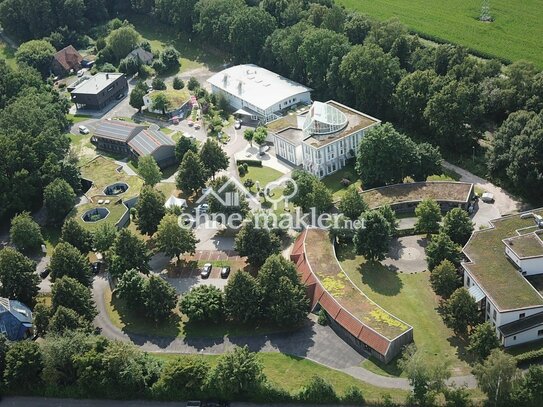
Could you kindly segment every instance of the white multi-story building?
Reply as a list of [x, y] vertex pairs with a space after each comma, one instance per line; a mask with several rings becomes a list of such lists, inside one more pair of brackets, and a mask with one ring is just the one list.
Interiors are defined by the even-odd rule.
[[276, 155], [295, 165], [302, 165], [305, 170], [321, 178], [335, 172], [344, 167], [348, 159], [354, 157], [360, 141], [368, 129], [379, 124], [380, 120], [367, 115], [334, 101], [325, 102], [314, 102], [311, 106], [296, 113], [286, 116], [268, 124], [268, 128], [273, 136]]
[[228, 68], [210, 77], [207, 81], [211, 86], [212, 94], [223, 95], [233, 109], [237, 109], [234, 114], [249, 116], [254, 120], [259, 120], [265, 123], [281, 117], [284, 111], [299, 105], [306, 105], [311, 103], [311, 89], [268, 70], [252, 64], [244, 64]]
[[485, 319], [493, 325], [503, 346], [508, 347], [543, 339], [543, 242], [541, 238], [543, 232], [537, 224], [537, 218], [543, 211], [539, 210], [525, 214], [509, 216], [492, 221], [491, 228], [474, 233], [464, 248], [464, 253], [470, 261], [462, 263], [464, 270], [464, 285], [478, 304]]

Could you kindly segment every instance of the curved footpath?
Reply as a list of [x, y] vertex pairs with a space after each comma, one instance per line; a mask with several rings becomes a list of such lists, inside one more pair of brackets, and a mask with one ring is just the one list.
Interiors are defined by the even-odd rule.
[[[406, 378], [387, 377], [376, 374], [359, 366], [366, 359], [336, 335], [330, 327], [322, 326], [310, 321], [301, 328], [294, 332], [252, 336], [213, 338], [173, 338], [134, 334], [124, 332], [113, 324], [108, 316], [104, 299], [104, 293], [109, 287], [108, 281], [101, 275], [94, 279], [93, 294], [98, 312], [95, 323], [102, 330], [102, 334], [108, 338], [132, 343], [139, 346], [143, 351], [186, 354], [221, 354], [237, 346], [247, 345], [252, 351], [267, 352], [279, 352], [305, 358], [325, 366], [345, 373], [357, 379], [378, 387], [411, 390], [410, 386]], [[458, 385], [464, 385], [470, 388], [475, 388], [477, 383], [473, 375], [452, 377], [448, 383]]]

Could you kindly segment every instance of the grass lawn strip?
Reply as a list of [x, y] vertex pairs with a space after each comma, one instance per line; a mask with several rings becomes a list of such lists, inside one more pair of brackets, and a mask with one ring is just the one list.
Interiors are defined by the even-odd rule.
[[426, 199], [434, 199], [438, 201], [449, 201], [466, 202], [469, 198], [470, 192], [473, 186], [469, 183], [440, 181], [438, 182], [423, 182], [399, 184], [366, 190], [362, 192], [362, 196], [365, 202], [372, 208], [376, 208], [384, 205], [405, 202], [420, 201]]
[[328, 291], [329, 287], [334, 293], [330, 292], [338, 303], [366, 325], [390, 340], [394, 339], [411, 328], [407, 324], [390, 314], [371, 300], [357, 287], [348, 279], [336, 258], [332, 244], [326, 231], [318, 229], [308, 229], [305, 240], [305, 247], [307, 258], [313, 272]]
[[[500, 310], [504, 310], [543, 305], [543, 298], [526, 279], [522, 276], [508, 259], [504, 251], [503, 239], [509, 238], [517, 235], [516, 230], [534, 226], [533, 218], [521, 219], [519, 215], [513, 215], [493, 221], [493, 227], [485, 230], [475, 232], [464, 248], [464, 252], [472, 262], [464, 264], [476, 280], [493, 300]], [[543, 211], [534, 212], [541, 215]]]

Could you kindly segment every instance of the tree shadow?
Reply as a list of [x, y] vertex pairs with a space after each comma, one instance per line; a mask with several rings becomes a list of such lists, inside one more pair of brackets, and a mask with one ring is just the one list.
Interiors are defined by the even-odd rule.
[[355, 260], [357, 255], [353, 244], [340, 243], [335, 245], [335, 247], [337, 259], [341, 262], [347, 260]]
[[470, 352], [466, 349], [469, 345], [469, 340], [466, 335], [466, 337], [458, 335], [453, 335], [446, 339], [452, 347], [456, 348], [456, 354], [459, 360], [461, 360], [465, 362], [471, 366], [477, 361], [476, 357]]
[[374, 292], [388, 296], [395, 296], [401, 291], [403, 284], [396, 271], [397, 270], [392, 270], [378, 262], [374, 262], [366, 261], [359, 266], [358, 270], [362, 278], [362, 282], [370, 287]]
[[391, 242], [387, 256], [389, 258], [393, 260], [399, 260], [401, 257], [401, 250], [406, 247], [400, 239], [396, 238], [391, 241]]

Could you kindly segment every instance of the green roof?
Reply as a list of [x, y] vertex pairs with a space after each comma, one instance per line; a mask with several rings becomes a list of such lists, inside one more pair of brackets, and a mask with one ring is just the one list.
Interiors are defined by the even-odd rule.
[[[464, 252], [470, 260], [469, 264], [464, 262], [464, 266], [497, 307], [502, 311], [521, 308], [543, 306], [543, 298], [519, 271], [506, 255], [503, 240], [517, 236], [517, 230], [535, 226], [532, 216], [522, 220], [520, 215], [514, 215], [492, 221], [493, 228], [475, 232], [464, 248]], [[533, 211], [537, 214], [543, 214], [543, 210]]]
[[537, 256], [543, 256], [543, 243], [540, 238], [537, 234], [532, 232], [533, 233], [524, 234], [510, 238], [504, 240], [504, 243], [520, 258], [532, 257]]
[[322, 285], [342, 307], [366, 325], [391, 341], [411, 328], [410, 326], [383, 309], [366, 296], [349, 278], [340, 265], [336, 257], [334, 247], [330, 240], [329, 233], [323, 229], [307, 229], [305, 240], [305, 252], [311, 269]]

